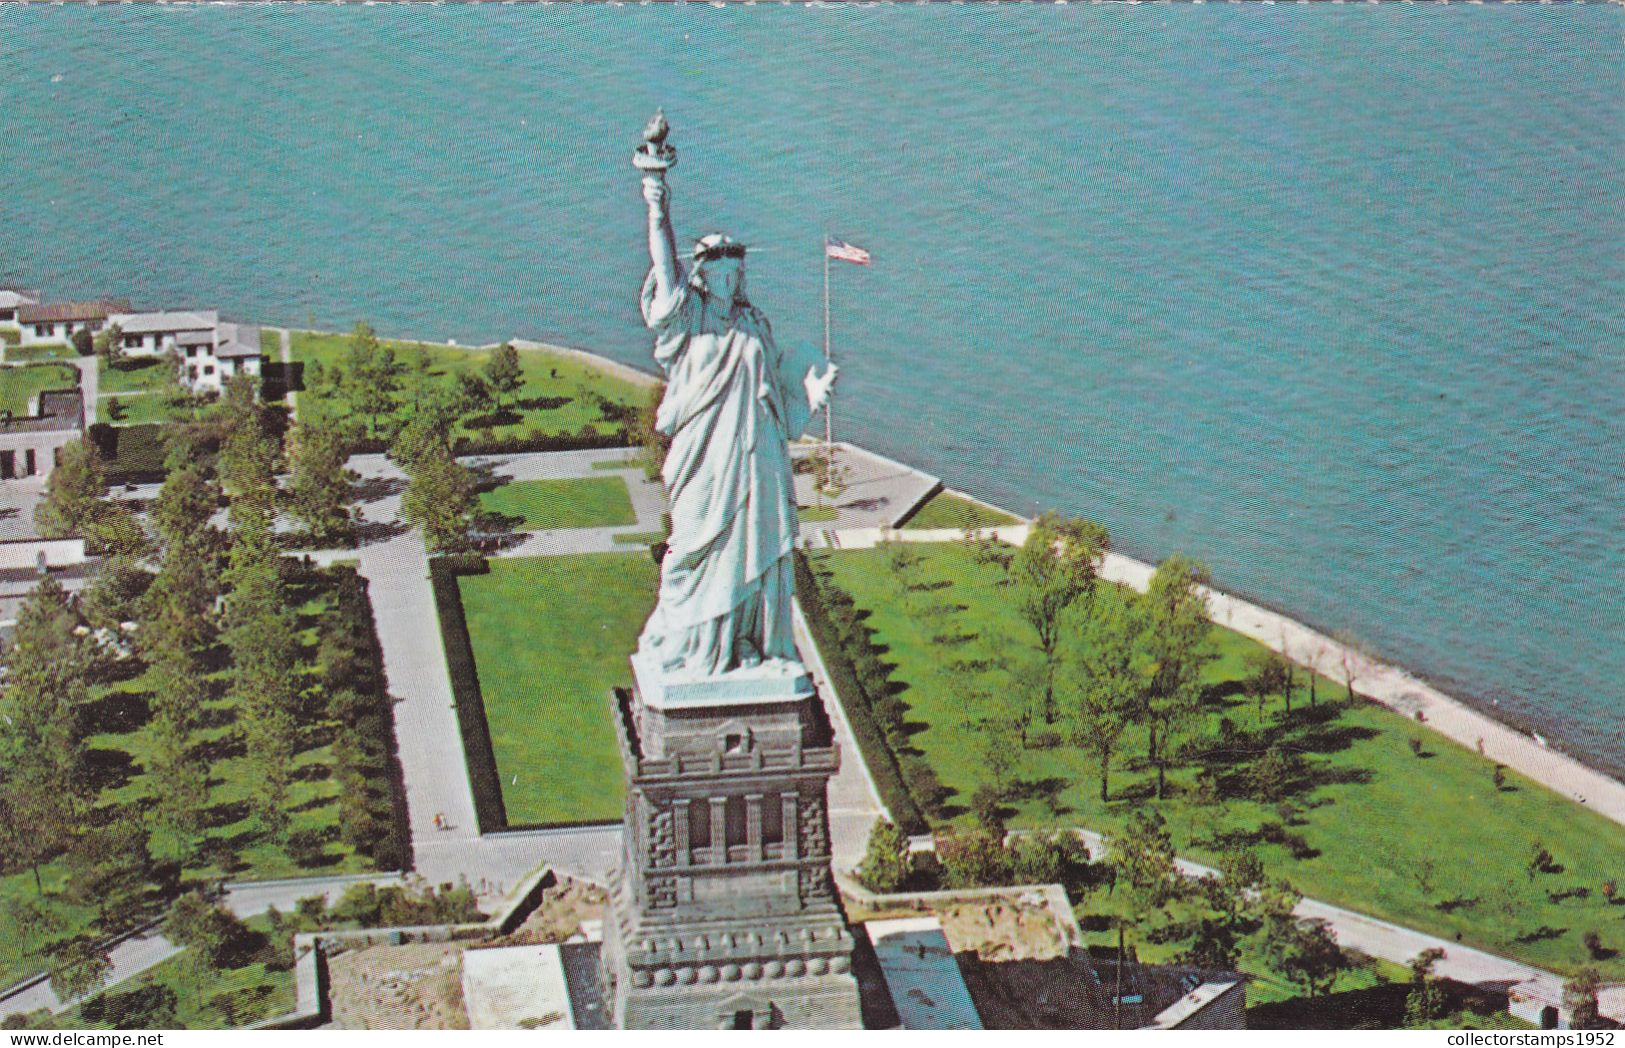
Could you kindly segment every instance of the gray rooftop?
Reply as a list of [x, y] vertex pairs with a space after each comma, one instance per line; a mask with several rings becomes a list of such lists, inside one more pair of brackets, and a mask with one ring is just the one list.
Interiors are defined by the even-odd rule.
[[76, 389], [42, 391], [39, 395], [39, 414], [29, 416], [15, 416], [8, 419], [0, 415], [0, 432], [10, 433], [21, 432], [45, 432], [69, 429], [77, 431], [83, 429], [84, 417], [84, 403], [82, 394]]
[[0, 309], [10, 309], [21, 305], [38, 303], [40, 296], [40, 291], [15, 288], [0, 288]]
[[124, 334], [163, 334], [214, 329], [218, 324], [219, 320], [217, 311], [168, 311], [133, 313], [120, 313], [109, 316], [107, 321], [118, 325]]
[[256, 325], [228, 323], [221, 323], [218, 328], [219, 338], [215, 351], [215, 357], [223, 359], [254, 357], [261, 355], [261, 328]]

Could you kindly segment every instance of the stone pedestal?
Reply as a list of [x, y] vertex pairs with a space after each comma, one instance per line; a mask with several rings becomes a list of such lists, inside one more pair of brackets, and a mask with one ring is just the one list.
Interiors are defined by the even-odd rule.
[[851, 972], [852, 940], [830, 876], [827, 782], [838, 766], [838, 754], [824, 709], [803, 668], [791, 662], [694, 681], [673, 679], [634, 656], [635, 693], [614, 695], [614, 716], [627, 775], [624, 850], [605, 925], [605, 990], [613, 1026], [633, 1029], [860, 1028], [858, 986]]

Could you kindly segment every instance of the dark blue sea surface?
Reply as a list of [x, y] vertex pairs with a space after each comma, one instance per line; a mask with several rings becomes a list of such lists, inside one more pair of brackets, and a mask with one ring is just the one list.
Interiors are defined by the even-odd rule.
[[672, 178], [679, 235], [725, 230], [753, 245], [749, 288], [784, 340], [821, 340], [821, 239], [827, 232], [873, 251], [874, 265], [834, 271], [834, 344], [843, 367], [835, 433], [938, 472], [954, 484], [1023, 511], [1049, 505], [1104, 521], [1122, 550], [1154, 559], [1179, 549], [1207, 561], [1221, 586], [1363, 640], [1382, 655], [1618, 769], [1625, 757], [1625, 12], [1616, 6], [621, 6], [0, 7], [0, 276], [64, 296], [116, 291], [152, 306], [197, 305], [264, 322], [343, 327], [365, 317], [386, 333], [479, 341], [514, 335], [551, 339], [646, 364], [650, 347], [634, 305], [646, 260], [641, 199], [628, 156], [655, 105], [665, 105], [682, 159]]

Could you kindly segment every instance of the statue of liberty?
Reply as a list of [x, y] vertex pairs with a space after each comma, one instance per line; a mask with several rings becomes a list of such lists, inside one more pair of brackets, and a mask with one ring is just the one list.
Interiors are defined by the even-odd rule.
[[799, 436], [828, 398], [837, 370], [794, 361], [776, 344], [766, 318], [747, 300], [744, 276], [745, 245], [717, 233], [695, 242], [688, 266], [679, 263], [669, 211], [670, 192], [664, 174], [675, 161], [663, 116], [657, 115], [633, 161], [643, 172], [643, 195], [647, 204], [651, 269], [640, 293], [642, 316], [655, 335], [654, 357], [668, 380], [655, 425], [672, 440], [662, 473], [670, 501], [671, 533], [662, 563], [658, 603], [640, 638], [639, 651], [670, 674], [699, 679], [742, 668], [799, 663], [792, 632], [793, 554], [798, 528], [789, 439]]

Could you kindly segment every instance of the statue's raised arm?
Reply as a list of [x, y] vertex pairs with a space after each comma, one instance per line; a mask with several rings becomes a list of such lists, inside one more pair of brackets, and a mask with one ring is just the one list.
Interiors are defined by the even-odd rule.
[[663, 312], [681, 283], [682, 275], [677, 258], [674, 234], [670, 216], [670, 190], [665, 178], [666, 171], [676, 163], [676, 150], [665, 142], [670, 129], [661, 110], [657, 112], [644, 132], [644, 145], [634, 154], [634, 164], [645, 173], [642, 182], [643, 195], [648, 207], [648, 235], [657, 311]]

